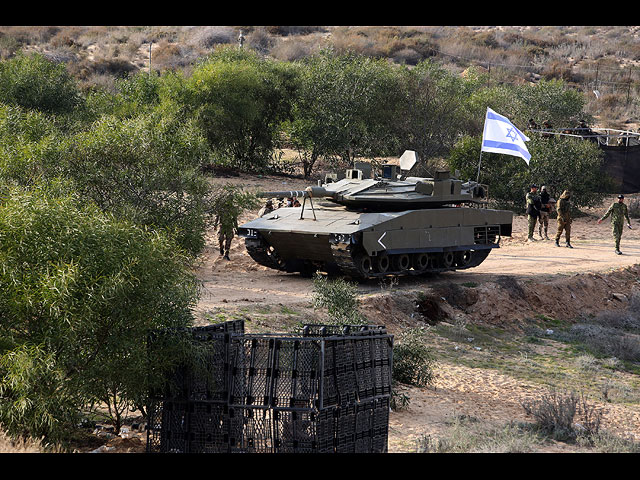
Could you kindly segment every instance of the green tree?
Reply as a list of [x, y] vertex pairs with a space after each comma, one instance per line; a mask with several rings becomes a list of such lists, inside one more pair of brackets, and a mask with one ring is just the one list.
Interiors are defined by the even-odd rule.
[[21, 54], [15, 57], [0, 63], [0, 102], [51, 113], [62, 113], [71, 111], [81, 103], [82, 99], [76, 84], [72, 77], [67, 73], [64, 64], [58, 64], [48, 60], [42, 54], [35, 54], [27, 55]]
[[113, 115], [119, 118], [132, 118], [141, 113], [149, 113], [158, 107], [161, 102], [161, 90], [165, 78], [141, 72], [124, 78], [116, 78], [115, 83], [115, 92], [102, 89], [94, 88], [87, 94], [86, 103], [85, 121], [95, 121], [103, 115]]
[[163, 93], [183, 104], [198, 121], [216, 155], [218, 164], [226, 163], [235, 168], [254, 171], [265, 169], [279, 140], [282, 122], [291, 118], [291, 103], [295, 97], [296, 85], [294, 70], [290, 66], [262, 58], [249, 50], [240, 50], [232, 48], [221, 48], [194, 68], [192, 75], [183, 82], [173, 81]]
[[165, 329], [180, 329], [192, 324], [192, 309], [198, 298], [198, 283], [180, 249], [161, 232], [148, 230], [105, 213], [68, 191], [68, 186], [59, 184], [29, 191], [13, 187], [3, 187], [4, 201], [0, 210], [0, 379], [0, 422], [11, 434], [28, 433], [35, 436], [62, 437], [82, 409], [105, 402], [112, 414], [112, 421], [118, 427], [123, 403], [130, 407], [144, 405], [146, 392], [163, 377], [153, 374], [171, 366], [179, 358], [177, 346], [148, 352], [147, 341], [150, 332]]
[[104, 210], [123, 215], [139, 224], [159, 228], [172, 233], [182, 247], [195, 255], [204, 247], [204, 233], [209, 218], [207, 202], [209, 186], [201, 172], [202, 165], [207, 163], [210, 153], [207, 143], [194, 123], [154, 114], [140, 114], [134, 118], [120, 120], [110, 116], [103, 117], [88, 130], [67, 138], [61, 146], [60, 160], [63, 178], [71, 179], [79, 193], [92, 201]]
[[294, 110], [294, 119], [287, 127], [292, 143], [301, 153], [305, 177], [309, 176], [318, 158], [341, 159], [343, 165], [349, 165], [357, 156], [378, 155], [388, 152], [395, 145], [392, 124], [396, 117], [401, 93], [398, 87], [398, 77], [394, 68], [384, 61], [353, 54], [336, 55], [329, 49], [311, 58], [301, 67], [299, 92]]
[[[531, 134], [527, 147], [532, 156], [528, 166], [522, 158], [506, 155], [483, 152], [480, 174], [480, 182], [488, 184], [490, 197], [500, 205], [521, 212], [525, 210], [524, 197], [530, 185], [534, 183], [547, 186], [551, 194], [557, 197], [566, 189], [572, 191], [572, 205], [577, 208], [599, 205], [608, 189], [610, 180], [602, 173], [603, 153], [594, 143], [569, 137], [544, 138], [537, 134]], [[449, 165], [452, 170], [458, 169], [464, 179], [476, 179], [481, 145], [481, 137], [467, 137], [462, 138], [452, 151], [449, 160]]]
[[400, 86], [402, 93], [402, 100], [398, 107], [399, 110], [391, 124], [397, 138], [398, 151], [415, 150], [421, 160], [446, 155], [461, 135], [469, 128], [468, 113], [464, 100], [471, 93], [473, 85], [450, 73], [436, 64], [429, 61], [425, 61], [418, 64], [415, 68], [402, 70]]

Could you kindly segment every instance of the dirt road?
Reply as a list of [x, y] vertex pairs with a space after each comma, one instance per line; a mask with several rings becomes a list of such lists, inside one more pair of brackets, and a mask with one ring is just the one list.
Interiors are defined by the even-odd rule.
[[[572, 239], [573, 249], [565, 248], [563, 236], [560, 249], [554, 245], [555, 226], [552, 220], [549, 231], [551, 240], [540, 240], [534, 243], [526, 243], [526, 217], [516, 215], [514, 219], [513, 236], [502, 239], [500, 248], [494, 249], [485, 261], [477, 267], [465, 271], [445, 273], [437, 276], [402, 278], [398, 283], [404, 290], [421, 290], [441, 280], [462, 283], [467, 282], [482, 283], [498, 275], [504, 275], [523, 280], [541, 278], [548, 276], [593, 272], [605, 272], [640, 263], [640, 221], [633, 219], [634, 230], [625, 229], [621, 245], [623, 256], [615, 255], [609, 224], [596, 225], [597, 216], [584, 217], [574, 220]], [[217, 307], [231, 308], [269, 303], [291, 305], [309, 303], [312, 291], [312, 281], [295, 274], [281, 273], [256, 264], [248, 255], [241, 239], [234, 239], [231, 250], [231, 261], [224, 260], [215, 249], [215, 237], [211, 235], [208, 249], [202, 257], [198, 273], [203, 285], [203, 294], [198, 309], [200, 313], [213, 310]], [[359, 290], [364, 294], [380, 291], [382, 282], [376, 280], [360, 283]]]

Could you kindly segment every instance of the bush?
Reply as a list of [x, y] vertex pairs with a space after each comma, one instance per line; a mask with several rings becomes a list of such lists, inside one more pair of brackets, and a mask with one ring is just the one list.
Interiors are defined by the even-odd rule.
[[168, 368], [179, 359], [179, 345], [169, 344], [152, 355], [147, 349], [147, 337], [153, 330], [181, 328], [192, 324], [191, 310], [197, 301], [199, 287], [186, 258], [166, 236], [103, 213], [75, 195], [66, 193], [63, 185], [27, 191], [16, 188], [2, 188], [3, 203], [0, 209], [0, 388], [0, 422], [11, 436], [26, 433], [35, 437], [61, 438], [75, 423], [83, 408], [104, 404], [108, 406], [112, 421], [118, 429], [123, 409], [144, 404], [146, 392], [159, 377], [152, 373]]
[[359, 309], [359, 302], [357, 296], [357, 284], [345, 280], [341, 278], [331, 280], [317, 273], [313, 281], [313, 289], [312, 298], [314, 308], [326, 308], [331, 322], [340, 325], [355, 325], [362, 324], [364, 318]]
[[422, 331], [419, 329], [410, 329], [402, 334], [399, 342], [394, 344], [393, 353], [393, 380], [402, 383], [422, 387], [430, 386], [435, 378], [434, 368], [436, 362], [430, 351], [426, 346], [422, 338]]
[[202, 164], [207, 163], [210, 152], [202, 134], [192, 123], [168, 116], [140, 115], [134, 118], [121, 120], [108, 116], [101, 118], [89, 130], [67, 138], [60, 146], [60, 162], [61, 174], [72, 181], [78, 192], [104, 210], [124, 216], [138, 224], [161, 229], [173, 235], [184, 249], [194, 255], [200, 252], [204, 245], [204, 233], [207, 226], [209, 186], [201, 172]]
[[56, 64], [45, 59], [44, 55], [34, 54], [29, 56], [21, 55], [0, 63], [0, 102], [16, 105], [31, 109], [38, 109], [46, 112], [55, 113], [69, 112], [81, 103], [81, 98], [77, 87], [71, 76], [67, 73], [64, 64]]
[[[567, 393], [560, 393], [553, 391], [550, 394], [545, 394], [538, 400], [525, 401], [521, 403], [527, 415], [533, 416], [536, 420], [536, 427], [556, 440], [563, 441], [573, 441], [580, 435], [587, 436], [596, 435], [599, 430], [602, 413], [587, 403], [584, 395], [579, 396], [573, 392]], [[577, 416], [581, 422], [579, 426], [574, 422]]]

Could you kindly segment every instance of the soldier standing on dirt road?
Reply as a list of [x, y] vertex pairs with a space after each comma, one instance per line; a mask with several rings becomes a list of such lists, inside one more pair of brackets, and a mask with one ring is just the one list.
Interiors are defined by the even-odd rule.
[[628, 228], [631, 229], [631, 224], [628, 213], [628, 209], [624, 201], [624, 195], [618, 195], [618, 201], [612, 204], [602, 218], [597, 221], [598, 225], [611, 214], [612, 234], [615, 241], [615, 253], [621, 256], [620, 246], [620, 242], [623, 230], [623, 223], [626, 218]]
[[557, 231], [555, 239], [555, 245], [560, 248], [559, 240], [563, 231], [565, 232], [566, 243], [566, 247], [573, 248], [570, 242], [571, 226], [572, 221], [570, 213], [570, 192], [566, 189], [560, 197], [557, 203]]
[[535, 240], [533, 237], [535, 229], [536, 222], [540, 216], [540, 211], [541, 205], [540, 198], [537, 193], [537, 185], [533, 184], [530, 189], [530, 191], [526, 196], [526, 212], [528, 216], [528, 242], [534, 242]]
[[230, 260], [229, 253], [232, 240], [238, 228], [236, 216], [229, 214], [222, 212], [215, 217], [214, 228], [218, 227], [218, 238], [220, 250], [220, 255], [224, 255], [224, 259]]

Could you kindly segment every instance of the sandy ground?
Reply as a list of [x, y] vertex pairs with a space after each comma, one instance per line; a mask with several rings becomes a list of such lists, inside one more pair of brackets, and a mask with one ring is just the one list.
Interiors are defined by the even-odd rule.
[[[470, 319], [492, 320], [503, 325], [514, 323], [537, 312], [554, 318], [574, 318], [581, 314], [619, 307], [620, 302], [612, 294], [628, 296], [635, 291], [639, 271], [637, 265], [640, 261], [640, 220], [632, 220], [633, 230], [625, 229], [622, 241], [623, 256], [616, 255], [608, 221], [598, 226], [596, 221], [610, 203], [608, 199], [601, 207], [574, 221], [572, 235], [573, 250], [564, 246], [564, 236], [560, 248], [554, 246], [555, 220], [550, 220], [549, 235], [551, 240], [540, 240], [534, 243], [526, 243], [526, 217], [514, 216], [513, 236], [502, 239], [501, 248], [495, 249], [479, 267], [463, 272], [452, 272], [425, 278], [406, 278], [393, 282], [368, 281], [359, 285], [363, 306], [370, 320], [387, 325], [392, 334], [401, 332], [409, 312], [402, 309], [402, 297], [420, 292], [432, 292], [451, 283], [478, 285], [476, 298], [470, 300], [467, 308], [457, 309], [455, 315], [465, 315]], [[541, 387], [516, 380], [490, 369], [475, 369], [457, 365], [441, 365], [434, 389], [409, 388], [411, 403], [408, 410], [390, 414], [389, 452], [415, 452], [415, 442], [422, 435], [439, 435], [454, 415], [467, 415], [503, 425], [511, 420], [526, 421], [521, 401], [544, 391]], [[234, 239], [231, 250], [231, 261], [224, 260], [216, 251], [215, 238], [212, 231], [198, 270], [203, 286], [203, 293], [197, 312], [201, 322], [220, 311], [229, 312], [276, 306], [298, 312], [311, 311], [312, 280], [294, 274], [283, 274], [255, 264], [246, 253], [242, 239]], [[604, 428], [623, 436], [640, 440], [640, 408], [603, 404]], [[277, 177], [233, 178], [224, 180], [263, 190], [303, 188], [308, 182]], [[546, 449], [553, 452], [571, 451], [567, 444], [557, 444]], [[242, 220], [250, 220], [255, 214], [249, 213]], [[508, 293], [515, 288], [521, 295]]]

